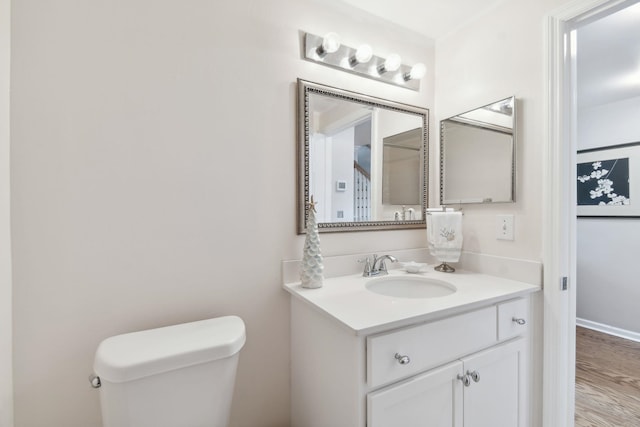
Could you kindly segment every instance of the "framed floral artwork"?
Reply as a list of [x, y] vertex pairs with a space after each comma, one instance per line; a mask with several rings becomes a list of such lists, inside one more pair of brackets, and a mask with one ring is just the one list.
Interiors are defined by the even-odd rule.
[[578, 217], [640, 217], [640, 142], [631, 143], [577, 151], [577, 211]]

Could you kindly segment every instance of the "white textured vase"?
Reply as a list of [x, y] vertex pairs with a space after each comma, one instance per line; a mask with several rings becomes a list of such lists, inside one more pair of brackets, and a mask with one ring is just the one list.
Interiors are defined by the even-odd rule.
[[324, 267], [321, 253], [318, 229], [315, 217], [315, 210], [312, 202], [309, 212], [309, 216], [307, 222], [307, 231], [303, 251], [303, 257], [301, 263], [301, 285], [305, 288], [320, 288], [323, 284], [323, 273]]
[[321, 255], [319, 253], [315, 254], [310, 254], [305, 261], [304, 257], [301, 268], [301, 283], [303, 288], [320, 288], [323, 284], [323, 272], [324, 268]]

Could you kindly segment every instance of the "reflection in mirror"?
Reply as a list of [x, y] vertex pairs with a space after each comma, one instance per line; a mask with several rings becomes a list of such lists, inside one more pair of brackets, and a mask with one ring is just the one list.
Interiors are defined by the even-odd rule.
[[441, 204], [484, 203], [509, 202], [515, 201], [515, 97], [510, 97], [441, 121], [441, 140], [440, 200]]
[[426, 178], [427, 174], [428, 110], [401, 104], [299, 80], [299, 175], [298, 232], [304, 234], [308, 215], [307, 203], [312, 195], [317, 203], [317, 219], [319, 231], [343, 231], [424, 227], [427, 195]]
[[422, 128], [418, 128], [383, 138], [383, 174], [382, 201], [383, 205], [420, 205], [420, 194], [419, 181], [413, 178], [420, 175], [420, 153], [422, 142]]

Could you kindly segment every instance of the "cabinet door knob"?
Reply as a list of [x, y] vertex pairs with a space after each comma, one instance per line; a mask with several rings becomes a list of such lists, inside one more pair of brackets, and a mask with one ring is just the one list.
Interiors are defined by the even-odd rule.
[[526, 324], [526, 320], [522, 318], [518, 318], [514, 317], [513, 316], [512, 321], [518, 324], [519, 325], [524, 325]]
[[474, 382], [478, 383], [480, 380], [480, 376], [478, 372], [476, 371], [472, 371], [474, 372], [467, 371], [467, 376], [469, 376]]
[[465, 387], [469, 387], [471, 383], [471, 379], [470, 379], [468, 374], [462, 375], [463, 374], [458, 374], [457, 377], [458, 380], [462, 381], [462, 382]]
[[410, 359], [409, 356], [405, 355], [401, 355], [398, 353], [397, 352], [394, 356], [394, 357], [398, 362], [399, 364], [404, 365], [405, 365], [410, 363]]

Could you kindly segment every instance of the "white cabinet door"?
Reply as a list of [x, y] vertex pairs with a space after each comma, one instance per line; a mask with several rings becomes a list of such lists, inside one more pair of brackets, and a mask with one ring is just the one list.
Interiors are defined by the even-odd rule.
[[497, 346], [463, 359], [465, 373], [469, 374], [471, 380], [468, 387], [464, 387], [464, 427], [525, 427], [527, 423], [527, 416], [525, 396], [525, 340], [521, 338], [502, 345]]
[[367, 414], [369, 427], [463, 427], [462, 390], [462, 382], [456, 378], [462, 371], [462, 363], [458, 361], [416, 376], [410, 379], [375, 392], [369, 393], [367, 397]]

